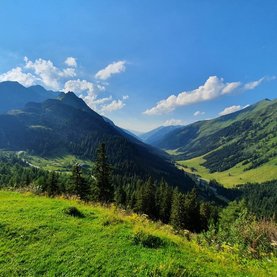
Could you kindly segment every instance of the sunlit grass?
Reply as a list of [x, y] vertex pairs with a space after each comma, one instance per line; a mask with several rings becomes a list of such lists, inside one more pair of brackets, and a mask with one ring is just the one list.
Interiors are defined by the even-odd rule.
[[[113, 206], [108, 208], [97, 205], [86, 205], [75, 200], [53, 199], [40, 196], [35, 196], [29, 193], [25, 194], [10, 192], [0, 191], [0, 276], [94, 276], [198, 276], [273, 276], [277, 274], [276, 259], [262, 261], [243, 259], [231, 251], [219, 252], [211, 248], [202, 247], [197, 244], [195, 239], [188, 241], [184, 237], [175, 234], [170, 226], [150, 221], [146, 217], [120, 210]], [[149, 248], [134, 243], [134, 237], [139, 231], [160, 238], [163, 243], [156, 248]], [[71, 216], [64, 212], [69, 207], [75, 207], [85, 216], [80, 218]]]
[[[215, 179], [220, 183], [227, 187], [231, 187], [235, 186], [239, 184], [243, 184], [251, 182], [251, 183], [255, 183], [259, 182], [260, 183], [276, 179], [277, 177], [277, 157], [257, 168], [245, 171], [243, 170], [248, 166], [240, 163], [233, 167], [225, 171], [221, 172], [209, 173], [208, 169], [202, 165], [206, 160], [201, 156], [189, 160], [179, 161], [176, 163], [182, 166], [178, 166], [185, 171], [199, 175], [204, 179], [208, 180]], [[192, 168], [196, 168], [196, 171], [193, 171]]]

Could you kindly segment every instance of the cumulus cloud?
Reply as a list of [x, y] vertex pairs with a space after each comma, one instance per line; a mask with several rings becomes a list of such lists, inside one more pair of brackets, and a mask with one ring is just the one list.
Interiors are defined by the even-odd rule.
[[76, 79], [78, 80], [71, 80], [67, 81], [64, 85], [64, 90], [65, 92], [72, 91], [80, 94], [85, 91], [92, 93], [94, 92], [94, 84], [88, 81], [84, 80]]
[[195, 89], [191, 91], [186, 91], [182, 92], [177, 95], [172, 95], [165, 99], [160, 101], [153, 107], [144, 111], [144, 114], [149, 115], [157, 115], [170, 112], [174, 110], [178, 107], [192, 104], [205, 101], [208, 101], [226, 94], [232, 93], [234, 91], [240, 88], [244, 90], [249, 90], [254, 88], [259, 85], [262, 81], [261, 79], [257, 81], [245, 84], [242, 88], [242, 82], [224, 82], [224, 78], [219, 78], [216, 76], [210, 76], [205, 82], [204, 84]]
[[117, 74], [118, 74], [125, 71], [126, 68], [125, 63], [126, 65], [126, 61], [118, 61], [116, 62], [112, 62], [114, 63], [110, 64], [103, 69], [99, 71], [95, 74], [95, 78], [98, 79], [102, 80], [106, 80], [112, 76], [112, 75]]
[[104, 113], [108, 113], [118, 110], [122, 109], [125, 105], [125, 103], [121, 100], [113, 100], [112, 102], [106, 105], [103, 105], [101, 108], [101, 112]]
[[186, 123], [182, 120], [178, 119], [171, 119], [167, 120], [161, 125], [166, 126], [174, 126], [179, 125], [183, 125]]
[[1, 74], [0, 75], [0, 82], [7, 81], [16, 81], [27, 87], [30, 86], [34, 85], [38, 81], [37, 77], [30, 73], [25, 73], [23, 72], [21, 67], [16, 67], [5, 73]]
[[240, 105], [235, 105], [227, 107], [224, 110], [219, 113], [220, 116], [229, 114], [240, 110], [245, 108], [249, 106], [249, 105], [242, 106]]
[[[48, 89], [61, 90], [65, 92], [72, 91], [81, 98], [93, 109], [99, 112], [106, 113], [112, 112], [121, 109], [125, 106], [124, 100], [128, 100], [128, 95], [124, 95], [121, 100], [113, 99], [113, 96], [99, 97], [100, 94], [106, 90], [107, 83], [100, 80], [93, 82], [77, 78], [77, 59], [72, 57], [67, 57], [64, 62], [66, 67], [62, 68], [55, 65], [51, 60], [47, 60], [40, 58], [31, 61], [28, 57], [24, 57], [25, 65], [16, 67], [7, 72], [0, 74], [0, 81], [16, 81], [27, 87], [38, 84], [43, 86]], [[108, 66], [99, 73], [99, 78], [104, 80], [114, 74], [121, 72], [125, 70], [125, 61], [119, 61]]]
[[243, 90], [252, 90], [254, 89], [262, 83], [265, 79], [264, 77], [262, 78], [261, 78], [258, 80], [250, 82], [245, 84], [243, 88], [245, 89]]
[[197, 111], [192, 115], [197, 116], [204, 115], [205, 113], [206, 112]]
[[65, 64], [70, 67], [77, 67], [77, 62], [76, 58], [72, 57], [67, 57], [65, 61]]
[[24, 68], [33, 71], [35, 75], [37, 75], [40, 80], [41, 80], [42, 84], [49, 88], [57, 90], [59, 90], [61, 86], [60, 83], [60, 79], [63, 78], [76, 77], [75, 68], [71, 68], [59, 69], [54, 65], [52, 61], [48, 60], [45, 60], [41, 58], [37, 59], [34, 61], [29, 60], [27, 57], [24, 58], [25, 64]]

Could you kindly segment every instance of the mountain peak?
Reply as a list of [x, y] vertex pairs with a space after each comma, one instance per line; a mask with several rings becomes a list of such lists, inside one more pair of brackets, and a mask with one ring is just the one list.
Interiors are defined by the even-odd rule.
[[2, 81], [4, 82], [0, 82], [0, 86], [3, 88], [10, 89], [16, 89], [14, 88], [21, 89], [26, 89], [23, 85], [16, 81]]
[[61, 102], [62, 102], [67, 105], [71, 106], [77, 109], [80, 109], [86, 111], [91, 111], [91, 110], [84, 101], [80, 98], [74, 93], [70, 91], [69, 92], [62, 94], [60, 98]]

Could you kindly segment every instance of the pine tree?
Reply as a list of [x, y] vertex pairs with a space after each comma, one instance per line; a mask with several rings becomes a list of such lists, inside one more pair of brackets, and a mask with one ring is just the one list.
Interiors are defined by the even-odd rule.
[[156, 198], [155, 196], [157, 214], [158, 218], [162, 220], [163, 222], [168, 223], [170, 218], [171, 207], [172, 197], [172, 189], [168, 186], [164, 180], [165, 179], [162, 179], [156, 191]]
[[184, 195], [178, 191], [178, 188], [175, 188], [173, 192], [172, 199], [171, 213], [170, 218], [170, 222], [173, 227], [177, 229], [181, 229], [184, 228], [184, 220], [185, 216], [184, 203]]
[[192, 231], [198, 232], [201, 228], [200, 217], [200, 204], [197, 198], [197, 193], [195, 188], [193, 188], [185, 197], [184, 206], [185, 210], [185, 214], [184, 227], [189, 230]]
[[116, 204], [124, 207], [126, 206], [126, 193], [122, 186], [120, 184], [115, 191], [114, 195], [114, 199]]
[[151, 178], [150, 177], [146, 183], [139, 186], [136, 192], [136, 200], [135, 211], [143, 213], [148, 215], [151, 217], [156, 217], [155, 200], [155, 193], [156, 187], [155, 187]]
[[46, 187], [46, 189], [48, 196], [52, 197], [53, 196], [57, 195], [59, 191], [58, 184], [58, 177], [56, 173], [55, 172], [51, 172], [46, 182], [47, 182]]
[[81, 167], [79, 164], [75, 164], [72, 170], [72, 177], [71, 175], [72, 184], [74, 188], [74, 192], [83, 200], [89, 200], [90, 196], [90, 187], [88, 181], [82, 176], [82, 172]]
[[112, 184], [110, 178], [110, 167], [107, 161], [105, 145], [103, 142], [98, 148], [97, 151], [95, 169], [95, 176], [97, 181], [95, 190], [98, 192], [98, 200], [102, 201], [103, 202], [110, 202], [113, 198], [113, 189]]

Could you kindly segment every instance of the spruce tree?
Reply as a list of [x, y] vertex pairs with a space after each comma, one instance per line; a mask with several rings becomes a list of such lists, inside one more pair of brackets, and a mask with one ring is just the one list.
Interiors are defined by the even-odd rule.
[[55, 172], [51, 172], [48, 177], [47, 181], [45, 182], [47, 182], [46, 189], [48, 196], [50, 196], [50, 197], [54, 196], [59, 193], [58, 184], [58, 177], [56, 173]]
[[184, 195], [178, 191], [178, 188], [175, 188], [173, 192], [172, 199], [171, 211], [170, 220], [171, 225], [176, 229], [180, 229], [184, 228], [184, 219], [185, 215], [184, 204]]
[[90, 188], [89, 184], [82, 175], [81, 165], [77, 164], [73, 166], [71, 179], [74, 190], [75, 193], [83, 200], [89, 200], [90, 194]]
[[168, 223], [170, 218], [171, 207], [172, 197], [172, 190], [163, 179], [162, 179], [156, 191], [156, 198], [155, 196], [157, 214], [158, 218], [162, 220], [163, 222]]
[[200, 204], [197, 198], [197, 193], [195, 188], [194, 188], [186, 195], [184, 203], [185, 213], [185, 218], [184, 225], [186, 229], [197, 232], [201, 229], [200, 216]]
[[114, 199], [116, 204], [124, 207], [126, 206], [126, 193], [122, 186], [120, 184], [115, 191], [114, 195]]
[[95, 167], [95, 176], [97, 181], [96, 182], [96, 186], [95, 191], [97, 191], [98, 195], [98, 199], [102, 202], [110, 202], [113, 198], [113, 189], [112, 184], [110, 178], [110, 167], [107, 160], [105, 144], [101, 143], [98, 148], [97, 151]]
[[149, 178], [147, 182], [139, 186], [136, 192], [136, 201], [135, 210], [138, 212], [146, 214], [153, 218], [154, 217], [156, 217], [155, 200], [155, 193], [156, 187], [155, 187], [151, 178]]

